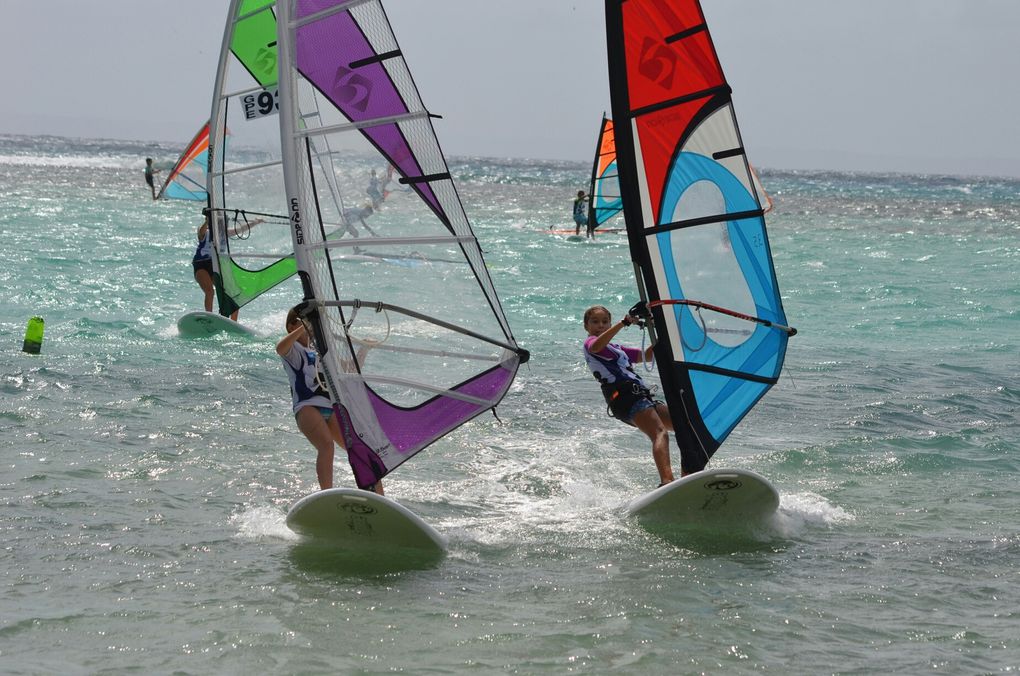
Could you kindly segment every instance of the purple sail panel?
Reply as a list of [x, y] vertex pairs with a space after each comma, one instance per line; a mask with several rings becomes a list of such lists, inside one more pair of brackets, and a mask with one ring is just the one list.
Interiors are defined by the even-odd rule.
[[[370, 400], [381, 427], [394, 447], [401, 453], [418, 449], [481, 412], [484, 407], [466, 401], [440, 396], [417, 408], [407, 409], [394, 406], [370, 391]], [[509, 385], [514, 371], [500, 367], [496, 367], [467, 382], [455, 387], [453, 391], [494, 402]]]
[[[342, 11], [296, 29], [296, 65], [301, 74], [316, 87], [346, 116], [354, 122], [407, 114], [408, 108], [382, 64], [375, 62], [351, 68], [350, 64], [360, 60], [375, 57], [376, 53], [349, 12]], [[361, 130], [405, 177], [418, 177], [424, 173], [398, 126], [391, 123]], [[300, 0], [297, 9], [297, 20], [336, 5], [335, 0]], [[449, 221], [431, 188], [425, 183], [413, 186], [444, 221]]]
[[337, 417], [344, 441], [347, 447], [348, 459], [353, 471], [358, 487], [363, 489], [368, 490], [388, 472], [384, 464], [375, 452], [362, 441], [354, 431], [353, 424], [345, 407], [334, 404], [334, 413]]

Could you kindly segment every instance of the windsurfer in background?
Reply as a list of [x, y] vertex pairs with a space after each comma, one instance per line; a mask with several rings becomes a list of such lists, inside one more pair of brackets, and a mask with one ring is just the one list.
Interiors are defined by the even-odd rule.
[[[371, 202], [367, 202], [360, 208], [352, 208], [343, 210], [344, 232], [356, 239], [361, 236], [354, 224], [355, 220], [362, 225], [373, 238], [379, 235], [368, 226], [365, 219], [372, 215], [375, 211], [375, 208]], [[354, 247], [355, 253], [361, 253], [360, 247]]]
[[[210, 222], [207, 212], [203, 222], [198, 229], [197, 234], [198, 244], [192, 261], [194, 278], [204, 293], [204, 308], [206, 312], [212, 312], [214, 292], [211, 234], [209, 226]], [[258, 224], [262, 223], [264, 219], [257, 219], [245, 224], [245, 231]], [[236, 227], [227, 231], [230, 236], [238, 236], [239, 232]], [[232, 320], [237, 321], [239, 310], [235, 310], [230, 316]]]
[[382, 184], [374, 169], [370, 172], [369, 184], [366, 191], [371, 200], [372, 208], [377, 209], [383, 201], [384, 197]]
[[588, 216], [586, 202], [590, 199], [583, 190], [577, 192], [577, 196], [573, 201], [573, 218], [575, 222], [575, 235], [579, 235], [582, 226], [587, 227]]
[[600, 304], [588, 308], [584, 315], [584, 327], [588, 334], [584, 344], [584, 356], [586, 363], [600, 384], [611, 415], [621, 421], [638, 428], [652, 441], [652, 453], [662, 486], [674, 480], [670, 457], [668, 432], [674, 431], [669, 411], [665, 403], [654, 399], [649, 389], [633, 368], [633, 364], [652, 360], [653, 347], [649, 346], [645, 351], [609, 342], [624, 328], [639, 320], [630, 314], [614, 324], [610, 312]]
[[[297, 306], [289, 311], [285, 323], [287, 334], [277, 345], [276, 350], [283, 361], [290, 383], [293, 407], [298, 428], [315, 448], [317, 452], [316, 465], [317, 478], [321, 489], [333, 488], [333, 465], [335, 453], [334, 443], [347, 450], [330, 397], [317, 379], [317, 366], [318, 354], [309, 347], [310, 342], [305, 325], [299, 316]], [[369, 488], [380, 495], [384, 494], [381, 480]]]
[[146, 165], [144, 170], [145, 182], [150, 188], [153, 200], [156, 200], [156, 193], [154, 183], [154, 174], [158, 173], [161, 171], [153, 167], [153, 158], [146, 158]]

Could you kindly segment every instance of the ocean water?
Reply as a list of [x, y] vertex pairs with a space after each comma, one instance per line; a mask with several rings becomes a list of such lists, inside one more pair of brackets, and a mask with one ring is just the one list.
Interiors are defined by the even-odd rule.
[[[1020, 200], [1020, 180], [763, 171], [762, 179], [776, 202], [768, 227], [787, 314], [800, 333], [791, 340], [784, 376], [718, 452], [712, 464], [747, 468], [769, 477], [783, 495], [777, 521], [753, 539], [687, 543], [661, 540], [620, 515], [622, 505], [657, 482], [648, 443], [640, 434], [606, 417], [598, 389], [580, 361], [581, 313], [596, 302], [621, 312], [635, 300], [632, 268], [620, 234], [575, 243], [545, 230], [569, 226], [571, 197], [586, 181], [587, 165], [459, 157], [451, 166], [517, 338], [533, 355], [498, 412], [467, 424], [390, 475], [386, 490], [444, 533], [451, 545], [445, 560], [427, 567], [338, 565], [303, 547], [283, 524], [288, 505], [315, 488], [314, 451], [294, 427], [286, 379], [274, 351], [286, 309], [300, 297], [296, 282], [284, 284], [241, 311], [259, 339], [178, 337], [175, 319], [202, 304], [190, 268], [198, 206], [150, 200], [141, 172], [145, 155], [172, 162], [179, 147], [125, 142], [0, 136], [0, 280], [6, 299], [0, 308], [0, 670], [4, 673], [630, 673], [994, 673], [1020, 670], [1020, 422]], [[26, 321], [34, 314], [46, 318], [46, 335], [40, 356], [20, 352]]]

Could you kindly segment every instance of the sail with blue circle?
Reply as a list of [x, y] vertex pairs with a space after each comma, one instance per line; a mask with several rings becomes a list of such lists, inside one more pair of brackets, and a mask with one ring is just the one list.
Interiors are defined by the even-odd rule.
[[637, 270], [640, 295], [652, 309], [656, 362], [676, 432], [684, 471], [700, 471], [734, 428], [776, 382], [783, 366], [788, 338], [796, 332], [787, 326], [763, 216], [769, 206], [746, 155], [733, 107], [731, 89], [724, 76], [698, 0], [607, 0], [607, 36], [618, 173], [631, 254]]

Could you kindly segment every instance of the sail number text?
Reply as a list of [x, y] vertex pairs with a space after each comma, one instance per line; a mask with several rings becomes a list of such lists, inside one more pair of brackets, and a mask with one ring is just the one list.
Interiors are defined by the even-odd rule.
[[271, 90], [265, 88], [262, 91], [243, 95], [241, 98], [244, 114], [246, 120], [252, 120], [276, 114], [279, 112], [278, 89], [275, 88]]

